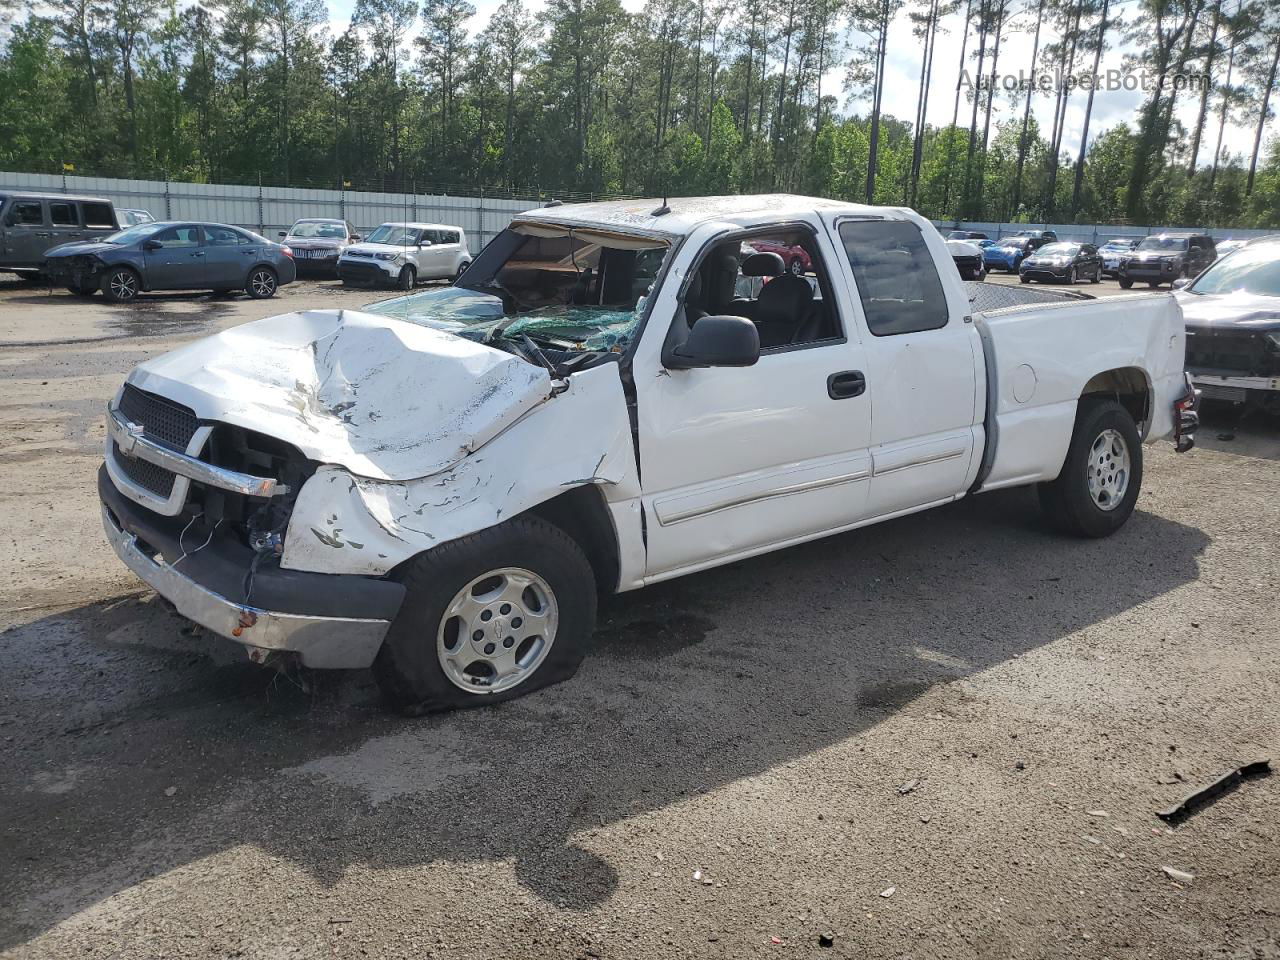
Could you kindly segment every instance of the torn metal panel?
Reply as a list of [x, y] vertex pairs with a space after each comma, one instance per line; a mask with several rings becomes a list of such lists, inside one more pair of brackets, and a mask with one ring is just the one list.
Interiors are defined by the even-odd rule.
[[[319, 572], [381, 575], [420, 552], [496, 524], [580, 485], [599, 485], [611, 508], [639, 498], [639, 483], [624, 394], [615, 364], [606, 364], [571, 376], [568, 390], [540, 406], [482, 448], [446, 470], [414, 480], [390, 482], [355, 476], [339, 466], [323, 466], [302, 488], [291, 517], [282, 562], [284, 568]], [[643, 556], [630, 549], [623, 555], [623, 583], [642, 575]], [[610, 509], [615, 521], [639, 524], [638, 510]], [[619, 543], [636, 544], [639, 530], [619, 532]]]
[[338, 465], [357, 476], [381, 480], [409, 480], [445, 470], [484, 445], [552, 394], [549, 373], [511, 354], [419, 324], [353, 311], [311, 311], [283, 315], [237, 327], [142, 364], [129, 378], [134, 385], [191, 407], [201, 419], [222, 421], [290, 442], [312, 460]]

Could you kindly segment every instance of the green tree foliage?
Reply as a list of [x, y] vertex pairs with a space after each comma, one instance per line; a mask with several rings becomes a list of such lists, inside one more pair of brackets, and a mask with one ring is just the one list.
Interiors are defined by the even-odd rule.
[[[482, 23], [471, 0], [357, 0], [349, 24], [331, 25], [324, 0], [45, 0], [37, 7], [0, 0], [0, 168], [52, 172], [71, 160], [79, 173], [399, 190], [577, 195], [666, 195], [787, 191], [915, 207], [934, 218], [1025, 221], [1133, 221], [1280, 227], [1280, 153], [1274, 122], [1280, 19], [1274, 0], [827, 0], [654, 0], [632, 13], [618, 0], [548, 0], [535, 15], [524, 0], [506, 0]], [[958, 82], [1021, 68], [1087, 70], [1124, 37], [1141, 37], [1140, 65], [1166, 75], [1203, 68], [1216, 80], [1207, 90], [1153, 92], [1130, 124], [1097, 129], [1081, 144], [1067, 111], [1092, 112], [1093, 98], [1083, 93], [992, 90]], [[914, 118], [893, 117], [886, 109], [886, 51], [910, 49]], [[1247, 129], [1258, 145], [1242, 156], [1222, 150], [1226, 126]], [[963, 29], [961, 57], [933, 57], [937, 38]], [[1008, 63], [1014, 34], [1030, 39], [1030, 63]], [[1188, 130], [1177, 122], [1179, 97], [1196, 115]], [[953, 112], [951, 123], [926, 125], [922, 117]], [[930, 111], [929, 88], [948, 91]]]

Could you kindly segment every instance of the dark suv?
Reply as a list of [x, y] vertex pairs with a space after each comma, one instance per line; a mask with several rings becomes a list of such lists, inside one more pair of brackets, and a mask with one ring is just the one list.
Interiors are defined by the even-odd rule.
[[1152, 289], [1163, 283], [1170, 283], [1182, 277], [1195, 277], [1213, 262], [1217, 256], [1214, 241], [1208, 235], [1191, 233], [1163, 233], [1148, 236], [1141, 241], [1133, 252], [1121, 259], [1119, 269], [1119, 283], [1122, 288], [1131, 288], [1136, 281], [1146, 281]]
[[8, 270], [30, 279], [37, 277], [47, 250], [64, 243], [97, 240], [115, 233], [120, 229], [112, 203], [105, 199], [61, 194], [19, 193], [0, 194], [0, 271]]

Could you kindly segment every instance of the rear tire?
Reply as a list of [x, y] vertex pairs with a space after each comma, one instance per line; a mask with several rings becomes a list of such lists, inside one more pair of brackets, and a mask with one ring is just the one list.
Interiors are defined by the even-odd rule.
[[133, 302], [137, 297], [141, 289], [141, 281], [139, 275], [129, 267], [116, 267], [108, 270], [103, 276], [101, 282], [101, 289], [106, 299], [114, 303], [126, 303]]
[[77, 284], [71, 284], [67, 286], [67, 290], [74, 295], [87, 298], [93, 296], [97, 291], [96, 286]]
[[1020, 282], [1025, 284], [1030, 283], [1030, 278], [1023, 274], [1019, 274], [1019, 278]]
[[793, 257], [788, 264], [788, 268], [790, 273], [796, 276], [803, 276], [805, 271], [803, 262], [800, 257]]
[[1132, 416], [1117, 401], [1085, 398], [1080, 403], [1068, 452], [1059, 477], [1052, 482], [1040, 484], [1038, 490], [1041, 505], [1050, 524], [1058, 531], [1079, 537], [1098, 538], [1108, 536], [1123, 526], [1134, 510], [1141, 486], [1143, 467], [1141, 440]]
[[452, 279], [455, 283], [470, 265], [470, 261], [463, 260], [460, 264]]
[[1131, 279], [1122, 277], [1118, 279], [1119, 286], [1123, 289], [1128, 289], [1132, 288], [1134, 281]]
[[1076, 284], [1078, 279], [1076, 267], [1072, 265], [1065, 279], [1065, 282], [1070, 285]]
[[252, 269], [249, 274], [245, 286], [245, 292], [251, 299], [267, 299], [274, 296], [278, 288], [278, 279], [274, 270], [268, 267], [260, 266]]
[[[570, 678], [582, 664], [594, 626], [597, 597], [593, 570], [578, 544], [558, 527], [537, 517], [521, 516], [431, 549], [407, 562], [398, 577], [408, 590], [402, 608], [390, 628], [372, 670], [388, 702], [399, 711], [413, 715], [440, 710], [488, 705], [508, 700]], [[532, 574], [544, 596], [541, 604], [526, 600], [527, 590], [515, 601], [481, 599], [491, 591], [481, 586], [491, 580], [506, 584]], [[546, 647], [532, 646], [524, 656], [529, 662], [521, 674], [484, 673], [490, 656], [500, 667], [505, 645], [514, 659], [535, 638]], [[545, 635], [522, 636], [541, 608]], [[476, 599], [475, 616], [453, 612], [464, 597]], [[524, 623], [520, 613], [530, 617], [530, 624]]]

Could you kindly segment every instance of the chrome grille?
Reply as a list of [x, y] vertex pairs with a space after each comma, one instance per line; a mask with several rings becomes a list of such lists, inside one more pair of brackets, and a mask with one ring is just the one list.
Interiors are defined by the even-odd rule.
[[139, 458], [124, 456], [117, 443], [112, 442], [112, 455], [115, 463], [129, 480], [151, 493], [163, 499], [168, 499], [172, 492], [176, 477], [173, 473], [161, 467]]
[[192, 409], [126, 384], [119, 403], [119, 411], [131, 422], [141, 425], [147, 437], [152, 440], [179, 452], [184, 453], [200, 423]]

